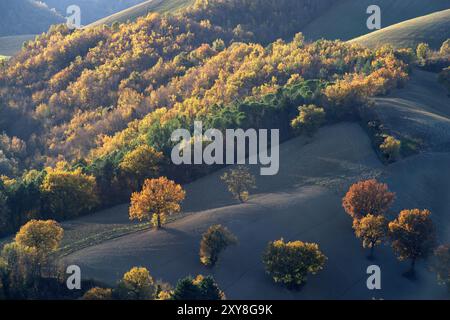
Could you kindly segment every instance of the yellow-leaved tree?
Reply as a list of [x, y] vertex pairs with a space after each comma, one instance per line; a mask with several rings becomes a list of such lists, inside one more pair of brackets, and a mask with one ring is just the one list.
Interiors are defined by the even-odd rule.
[[182, 187], [182, 186], [164, 177], [161, 177], [156, 179], [149, 179], [145, 180], [142, 191], [133, 193], [131, 197], [131, 205], [129, 211], [129, 216], [131, 220], [150, 220], [157, 229], [161, 228], [162, 224], [164, 224], [167, 216], [181, 211], [181, 203], [185, 197], [185, 192]]
[[55, 168], [47, 168], [45, 177], [41, 186], [41, 190], [46, 200], [47, 209], [53, 218], [64, 219], [76, 217], [83, 213], [93, 209], [98, 203], [97, 189], [95, 177], [83, 173], [80, 168], [73, 170], [67, 170], [62, 164], [58, 164]]
[[157, 151], [151, 147], [147, 145], [141, 145], [129, 153], [125, 155], [125, 156], [120, 164], [120, 168], [126, 176], [128, 182], [133, 190], [137, 190], [143, 183], [145, 179], [152, 178], [158, 175], [159, 169], [159, 164], [163, 157], [162, 153]]

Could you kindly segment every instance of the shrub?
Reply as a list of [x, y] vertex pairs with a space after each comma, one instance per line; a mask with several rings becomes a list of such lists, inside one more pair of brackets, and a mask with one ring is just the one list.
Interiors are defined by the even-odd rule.
[[225, 182], [231, 194], [238, 200], [242, 203], [246, 202], [249, 197], [249, 190], [256, 188], [255, 181], [255, 177], [249, 172], [248, 168], [239, 165], [236, 169], [232, 169], [222, 175], [221, 179]]
[[325, 109], [321, 108], [314, 105], [304, 105], [298, 108], [300, 114], [296, 118], [292, 120], [291, 125], [294, 130], [299, 133], [305, 132], [307, 135], [312, 136], [317, 130], [325, 121]]
[[237, 243], [237, 239], [227, 228], [220, 225], [213, 225], [203, 234], [202, 239], [200, 243], [200, 260], [204, 265], [209, 266], [214, 266], [218, 259], [219, 254], [229, 246]]
[[384, 142], [380, 145], [380, 149], [389, 161], [393, 161], [397, 160], [400, 156], [401, 145], [401, 141], [398, 140], [391, 136], [386, 136]]

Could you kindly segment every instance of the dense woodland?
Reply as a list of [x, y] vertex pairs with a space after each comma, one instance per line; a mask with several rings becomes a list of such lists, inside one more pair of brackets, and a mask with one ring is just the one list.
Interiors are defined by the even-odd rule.
[[[201, 120], [209, 128], [280, 128], [283, 141], [299, 133], [291, 124], [299, 116], [299, 106], [314, 105], [319, 107], [326, 123], [357, 118], [368, 97], [383, 94], [403, 84], [408, 78], [408, 64], [416, 58], [414, 51], [384, 47], [374, 50], [343, 42], [322, 40], [306, 44], [301, 33], [296, 33], [318, 9], [333, 1], [286, 0], [275, 2], [264, 0], [198, 0], [192, 7], [175, 16], [152, 14], [130, 23], [95, 27], [73, 31], [62, 25], [56, 26], [25, 45], [23, 50], [0, 68], [0, 201], [0, 233], [10, 233], [31, 218], [51, 218], [59, 220], [75, 217], [93, 210], [127, 200], [146, 178], [164, 175], [181, 183], [207, 173], [210, 167], [181, 168], [170, 165], [170, 135], [175, 128], [192, 128], [194, 120]], [[305, 17], [298, 17], [297, 12], [303, 12]]]

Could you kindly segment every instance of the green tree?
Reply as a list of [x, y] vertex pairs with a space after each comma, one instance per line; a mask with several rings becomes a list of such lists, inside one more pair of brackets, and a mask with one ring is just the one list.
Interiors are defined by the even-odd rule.
[[276, 283], [280, 283], [285, 285], [289, 288], [295, 288], [305, 283], [307, 279], [308, 274], [315, 274], [323, 269], [327, 258], [319, 249], [318, 245], [314, 243], [305, 243], [300, 241], [286, 242], [282, 239], [269, 243], [263, 255], [263, 260], [266, 271]]
[[397, 219], [389, 223], [389, 237], [394, 251], [397, 255], [400, 261], [411, 259], [411, 268], [408, 274], [413, 275], [415, 271], [415, 264], [418, 259], [426, 258], [433, 250], [435, 246], [435, 229], [431, 217], [431, 212], [427, 210], [411, 209], [413, 210], [405, 210], [401, 211]]
[[370, 254], [369, 258], [373, 258], [373, 254], [375, 246], [380, 245], [387, 236], [387, 221], [383, 215], [376, 216], [370, 214], [360, 219], [354, 219], [353, 226], [355, 231], [355, 235], [362, 240], [364, 248], [370, 248]]
[[238, 166], [237, 168], [229, 170], [229, 171], [224, 173], [221, 177], [221, 180], [225, 182], [227, 186], [230, 193], [238, 200], [242, 203], [246, 202], [249, 197], [249, 190], [256, 188], [256, 181], [254, 176], [250, 172], [248, 168], [243, 166]]
[[205, 276], [199, 275], [194, 279], [191, 277], [184, 278], [179, 280], [173, 292], [172, 296], [172, 300], [221, 300], [225, 299], [225, 295], [219, 288], [217, 284], [214, 279], [210, 276]]
[[304, 105], [298, 108], [300, 114], [296, 118], [292, 120], [291, 125], [294, 130], [299, 133], [305, 133], [309, 136], [312, 136], [317, 130], [325, 121], [325, 111], [323, 108], [312, 105]]
[[216, 263], [221, 252], [229, 246], [237, 243], [237, 239], [227, 228], [220, 225], [212, 225], [203, 235], [200, 244], [200, 260], [204, 265], [213, 267]]

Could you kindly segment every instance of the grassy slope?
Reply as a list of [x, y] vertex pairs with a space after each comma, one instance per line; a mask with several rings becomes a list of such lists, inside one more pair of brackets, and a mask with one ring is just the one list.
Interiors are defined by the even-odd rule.
[[357, 38], [350, 41], [359, 43], [371, 47], [375, 47], [378, 45], [388, 43], [398, 48], [401, 47], [415, 47], [418, 43], [423, 42], [429, 43], [434, 48], [439, 48], [443, 41], [450, 38], [450, 9], [448, 9], [421, 17], [409, 20]]
[[173, 12], [183, 8], [187, 6], [193, 2], [193, 0], [150, 0], [132, 7], [107, 17], [99, 20], [87, 26], [92, 26], [106, 24], [111, 24], [117, 21], [120, 22], [125, 22], [128, 20], [133, 20], [150, 12], [158, 12], [162, 13], [169, 12]]
[[366, 12], [367, 7], [372, 4], [379, 5], [381, 9], [382, 27], [386, 27], [406, 20], [418, 17], [434, 12], [444, 10], [450, 8], [450, 0], [431, 0], [427, 1], [421, 0], [342, 0], [332, 7], [326, 12], [306, 27], [303, 31], [307, 38], [315, 40], [321, 38], [348, 40], [369, 32], [366, 26], [366, 22], [368, 15]]
[[35, 35], [16, 35], [18, 36], [14, 36], [0, 37], [0, 55], [9, 56], [11, 56], [20, 51], [24, 42], [35, 38]]

